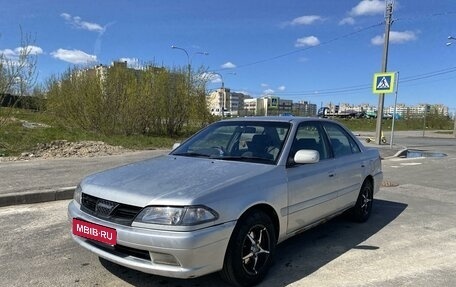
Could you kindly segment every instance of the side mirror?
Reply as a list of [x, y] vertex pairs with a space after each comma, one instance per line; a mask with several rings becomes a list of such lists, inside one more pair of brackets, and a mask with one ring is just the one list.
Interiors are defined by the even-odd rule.
[[173, 150], [174, 150], [182, 144], [180, 143], [174, 143], [172, 149]]
[[294, 162], [298, 164], [304, 164], [315, 163], [319, 162], [320, 156], [319, 157], [319, 152], [315, 150], [308, 150], [304, 149], [302, 150], [298, 150], [295, 155], [294, 158]]

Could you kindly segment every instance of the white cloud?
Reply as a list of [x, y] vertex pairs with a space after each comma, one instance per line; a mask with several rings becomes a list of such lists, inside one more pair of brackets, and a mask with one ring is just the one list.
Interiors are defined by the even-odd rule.
[[61, 13], [61, 15], [60, 16], [65, 19], [65, 20], [70, 21], [72, 17], [71, 16], [70, 14], [66, 13]]
[[285, 91], [286, 88], [283, 84], [281, 87], [280, 85], [277, 89], [280, 91]]
[[43, 52], [42, 48], [32, 45], [30, 45], [24, 48], [20, 48], [19, 51], [23, 49], [25, 49], [28, 53], [32, 55], [36, 55], [43, 54]]
[[275, 91], [272, 89], [267, 89], [263, 91], [263, 94], [268, 95], [270, 95], [274, 93]]
[[385, 12], [386, 6], [385, 1], [381, 0], [363, 0], [351, 10], [350, 13], [351, 16], [355, 16], [372, 15], [381, 14]]
[[270, 86], [266, 83], [262, 83], [259, 85], [263, 88], [269, 87]]
[[339, 25], [354, 25], [355, 23], [355, 19], [352, 17], [347, 17], [343, 19], [339, 22]]
[[314, 23], [314, 22], [323, 20], [324, 19], [320, 16], [316, 15], [306, 15], [308, 16], [303, 16], [293, 19], [290, 23], [291, 26], [302, 25], [309, 25]]
[[218, 75], [214, 75], [211, 79], [211, 83], [221, 83], [222, 81], [221, 77]]
[[96, 23], [86, 22], [88, 21], [82, 21], [81, 17], [77, 16], [73, 16], [67, 13], [62, 13], [60, 16], [70, 25], [78, 29], [81, 29], [102, 34], [105, 32], [105, 27], [102, 26]]
[[371, 39], [371, 44], [376, 45], [383, 45], [384, 43], [384, 35], [382, 36], [379, 35], [375, 36], [375, 37]]
[[[402, 32], [394, 31], [390, 31], [390, 35], [389, 39], [389, 43], [400, 44], [416, 40], [417, 38], [416, 34], [412, 31], [406, 31]], [[376, 45], [383, 45], [384, 43], [384, 35], [377, 35], [377, 36], [371, 39], [371, 44]]]
[[231, 69], [236, 68], [236, 65], [231, 62], [228, 62], [224, 63], [222, 66], [221, 64], [221, 68], [226, 69]]
[[6, 58], [12, 58], [17, 56], [15, 52], [16, 51], [14, 51], [10, 49], [6, 49], [4, 50], [0, 50], [0, 55], [1, 55]]
[[6, 64], [16, 66], [21, 64], [19, 58], [21, 54], [23, 55], [27, 54], [31, 56], [36, 56], [44, 53], [42, 49], [39, 47], [31, 45], [24, 47], [18, 47], [13, 50], [11, 49], [0, 50], [0, 56], [1, 56], [0, 60], [2, 64]]
[[207, 80], [211, 82], [212, 83], [221, 83], [222, 81], [221, 76], [218, 74], [211, 72], [205, 72], [201, 74], [200, 77], [203, 80]]
[[320, 42], [318, 38], [314, 36], [309, 36], [307, 37], [299, 38], [296, 40], [295, 47], [303, 47], [312, 46], [316, 46], [320, 44]]
[[82, 51], [78, 50], [74, 50], [58, 49], [58, 50], [51, 53], [52, 56], [57, 59], [74, 64], [85, 64], [92, 63], [97, 61], [97, 57], [94, 55], [90, 55]]
[[11, 49], [0, 50], [0, 54], [7, 58], [11, 59], [12, 58], [16, 58], [20, 56], [24, 52], [30, 55], [39, 55], [44, 53], [42, 49], [42, 48], [36, 46], [30, 45], [29, 46], [23, 47], [18, 47], [13, 50]]
[[209, 73], [210, 77], [209, 75], [209, 78], [212, 84], [213, 83], [221, 83], [222, 81], [222, 79], [220, 75], [219, 74]]

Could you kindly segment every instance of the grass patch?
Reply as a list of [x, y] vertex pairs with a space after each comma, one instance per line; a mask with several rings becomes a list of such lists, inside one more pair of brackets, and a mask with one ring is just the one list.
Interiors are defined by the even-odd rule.
[[[24, 152], [32, 150], [39, 143], [48, 143], [57, 140], [65, 140], [73, 142], [90, 140], [93, 141], [102, 141], [108, 144], [136, 150], [153, 149], [171, 148], [174, 143], [183, 140], [169, 137], [160, 137], [139, 135], [127, 136], [107, 136], [89, 132], [79, 129], [70, 129], [60, 126], [53, 117], [45, 113], [41, 113], [17, 109], [7, 112], [10, 119], [0, 126], [0, 156], [17, 156]], [[50, 127], [25, 128], [22, 121], [46, 124]]]
[[[44, 112], [36, 112], [20, 109], [14, 109], [0, 108], [0, 156], [15, 156], [19, 155], [23, 152], [31, 151], [39, 143], [49, 143], [55, 140], [64, 140], [75, 142], [87, 140], [98, 141], [102, 141], [108, 144], [136, 150], [153, 149], [170, 149], [175, 142], [181, 142], [186, 136], [178, 138], [159, 136], [131, 135], [133, 136], [109, 136], [88, 132], [81, 129], [67, 128], [60, 126], [54, 117]], [[336, 119], [353, 131], [375, 131], [376, 125], [376, 119]], [[427, 129], [442, 130], [438, 133], [447, 134], [453, 134], [453, 120], [444, 118], [434, 119], [430, 116], [427, 121]], [[395, 122], [395, 131], [414, 130], [422, 130], [423, 126], [423, 119], [402, 120], [402, 119]], [[49, 127], [43, 128], [26, 128], [21, 121], [25, 121], [49, 125]], [[387, 131], [391, 130], [392, 121], [386, 118], [383, 122], [383, 130]], [[9, 120], [1, 120], [5, 118]]]
[[450, 135], [454, 133], [452, 130], [447, 130], [449, 131], [436, 131], [435, 133], [439, 134], [443, 134]]

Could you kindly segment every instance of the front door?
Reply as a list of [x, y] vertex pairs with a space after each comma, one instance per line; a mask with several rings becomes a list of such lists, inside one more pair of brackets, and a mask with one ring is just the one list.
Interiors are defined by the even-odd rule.
[[[335, 163], [332, 157], [322, 126], [317, 122], [303, 122], [298, 128], [293, 140], [293, 144], [290, 150], [289, 159], [289, 163], [287, 168], [288, 184], [288, 200], [289, 204], [288, 213], [288, 226], [287, 231], [292, 232], [315, 222], [334, 212], [338, 188], [337, 181], [335, 174]], [[303, 149], [317, 150], [320, 155], [320, 161], [312, 164], [295, 164], [292, 160], [296, 151]]]

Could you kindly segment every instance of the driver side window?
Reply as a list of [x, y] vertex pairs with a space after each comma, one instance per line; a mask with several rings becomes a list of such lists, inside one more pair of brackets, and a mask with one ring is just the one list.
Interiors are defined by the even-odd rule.
[[295, 154], [299, 150], [304, 149], [315, 150], [319, 152], [321, 161], [329, 157], [328, 148], [325, 141], [323, 136], [323, 132], [321, 127], [318, 123], [314, 122], [304, 122], [299, 126], [294, 139], [290, 152], [289, 158], [293, 159]]

